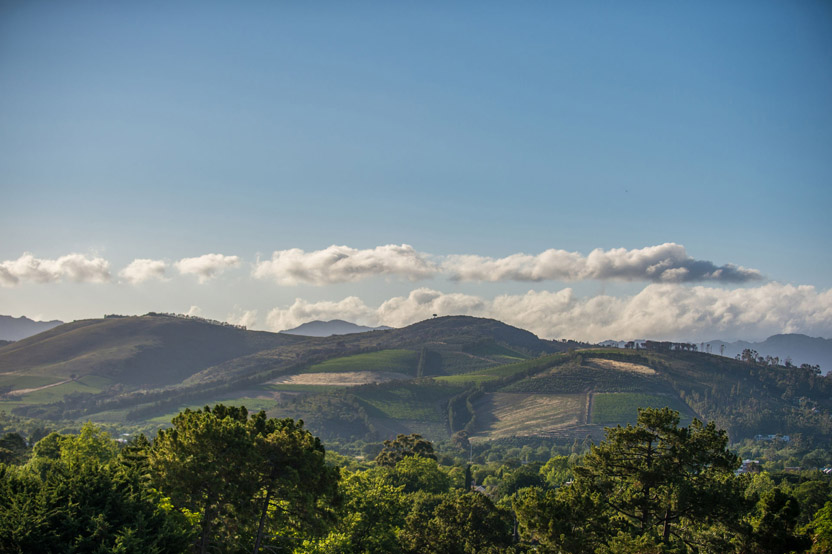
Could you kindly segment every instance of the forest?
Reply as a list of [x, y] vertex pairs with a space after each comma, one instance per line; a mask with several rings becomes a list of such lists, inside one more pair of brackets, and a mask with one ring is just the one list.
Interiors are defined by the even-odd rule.
[[[34, 431], [28, 437], [9, 431], [0, 438], [0, 553], [130, 553], [285, 552], [296, 553], [637, 553], [745, 553], [832, 552], [832, 499], [829, 476], [818, 469], [784, 470], [773, 461], [798, 454], [794, 445], [776, 441], [730, 446], [725, 430], [696, 419], [681, 427], [679, 413], [667, 408], [642, 408], [634, 425], [607, 428], [603, 441], [516, 447], [484, 453], [478, 444], [478, 463], [472, 463], [474, 448], [463, 429], [448, 442], [438, 446], [417, 434], [401, 435], [378, 444], [372, 456], [346, 456], [327, 449], [299, 420], [271, 418], [264, 413], [221, 404], [180, 413], [151, 439], [142, 434], [115, 440], [106, 430], [88, 422], [76, 433]], [[803, 461], [825, 463], [829, 452], [806, 452]], [[739, 455], [765, 455], [768, 463], [742, 462]]]

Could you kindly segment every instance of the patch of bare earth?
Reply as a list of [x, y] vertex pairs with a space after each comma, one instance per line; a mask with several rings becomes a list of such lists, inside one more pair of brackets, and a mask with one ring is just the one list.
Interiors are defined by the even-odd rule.
[[595, 366], [604, 369], [633, 372], [645, 375], [655, 375], [657, 371], [647, 366], [626, 362], [604, 359], [594, 358], [586, 361], [589, 366]]
[[583, 413], [585, 409], [585, 394], [556, 395], [514, 393], [493, 393], [485, 396], [477, 410], [482, 425], [478, 425], [478, 431], [491, 439], [515, 436], [531, 436], [551, 433], [566, 427], [570, 427], [583, 423]]
[[369, 384], [380, 383], [397, 380], [409, 380], [413, 377], [401, 373], [393, 372], [382, 372], [359, 371], [355, 372], [332, 372], [310, 373], [297, 374], [282, 377], [269, 382], [273, 384], [319, 385], [339, 386], [355, 386]]
[[14, 390], [7, 393], [6, 392], [7, 396], [21, 396], [30, 393], [54, 387], [68, 383], [74, 379], [67, 379], [62, 381], [38, 387], [21, 389]]

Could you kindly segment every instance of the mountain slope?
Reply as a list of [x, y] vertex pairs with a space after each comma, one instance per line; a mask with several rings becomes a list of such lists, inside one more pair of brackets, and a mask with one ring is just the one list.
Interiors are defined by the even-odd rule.
[[381, 330], [387, 330], [392, 328], [384, 326], [374, 328], [372, 327], [362, 326], [349, 322], [341, 320], [320, 321], [316, 320], [301, 325], [292, 329], [282, 331], [280, 333], [314, 337], [326, 337], [334, 335], [344, 335]]
[[730, 343], [718, 340], [710, 341], [711, 351], [715, 353], [724, 345], [724, 355], [732, 358], [740, 354], [745, 348], [757, 351], [759, 355], [777, 357], [783, 362], [788, 358], [796, 365], [807, 363], [813, 365], [819, 365], [824, 374], [832, 370], [832, 339], [827, 339], [799, 334], [780, 334], [772, 336], [761, 342], [736, 341]]
[[199, 319], [174, 317], [161, 315], [147, 315], [139, 317], [116, 317], [92, 320], [84, 320], [62, 325], [40, 334], [0, 348], [0, 373], [47, 376], [63, 379], [87, 375], [98, 375], [122, 385], [156, 387], [174, 384], [207, 367], [259, 351], [302, 341], [301, 337], [243, 330], [238, 328], [213, 324]]
[[58, 326], [64, 323], [58, 320], [48, 321], [35, 321], [23, 316], [17, 318], [9, 316], [0, 315], [0, 340], [13, 341], [21, 340]]

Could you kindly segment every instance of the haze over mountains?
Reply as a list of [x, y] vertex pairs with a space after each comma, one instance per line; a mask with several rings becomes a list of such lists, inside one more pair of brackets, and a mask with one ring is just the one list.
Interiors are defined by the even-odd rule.
[[[710, 352], [734, 358], [746, 349], [755, 350], [759, 355], [777, 357], [783, 362], [788, 358], [796, 365], [804, 364], [819, 365], [824, 373], [832, 369], [832, 339], [791, 333], [773, 335], [761, 342], [743, 341], [728, 342], [718, 339], [701, 343], [710, 347]], [[348, 321], [336, 319], [328, 321], [317, 320], [308, 322], [294, 328], [281, 331], [280, 334], [310, 337], [327, 337], [393, 329], [387, 326], [372, 327], [359, 325]], [[62, 325], [62, 321], [36, 321], [24, 316], [16, 317], [0, 315], [0, 341], [18, 341]], [[600, 345], [623, 347], [626, 341], [603, 341]]]
[[36, 321], [24, 316], [16, 317], [0, 315], [0, 340], [17, 341], [61, 325], [63, 322], [58, 320], [46, 321]]
[[377, 330], [388, 330], [392, 328], [387, 326], [373, 327], [363, 326], [337, 319], [336, 320], [324, 321], [317, 320], [304, 323], [297, 327], [290, 329], [281, 331], [281, 333], [305, 336], [324, 337], [335, 335], [344, 335]]
[[724, 345], [724, 356], [734, 357], [740, 354], [743, 350], [748, 349], [757, 351], [759, 355], [777, 357], [783, 362], [788, 358], [796, 365], [807, 363], [813, 365], [819, 365], [825, 374], [832, 369], [832, 340], [819, 337], [811, 337], [801, 334], [778, 334], [769, 337], [761, 342], [736, 341], [730, 343], [717, 340], [708, 341], [712, 352], [716, 353], [720, 352], [720, 347]]

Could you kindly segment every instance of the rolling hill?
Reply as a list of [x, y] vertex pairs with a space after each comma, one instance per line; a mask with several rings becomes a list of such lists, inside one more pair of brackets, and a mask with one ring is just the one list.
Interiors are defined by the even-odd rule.
[[377, 440], [415, 431], [437, 441], [464, 430], [474, 441], [541, 436], [561, 440], [602, 436], [604, 426], [634, 422], [639, 406], [669, 406], [681, 412], [684, 421], [696, 418], [715, 421], [735, 439], [778, 433], [832, 440], [832, 380], [810, 369], [762, 365], [699, 352], [629, 350], [613, 348], [576, 348], [577, 344], [541, 340], [530, 333], [493, 320], [459, 316], [430, 319], [404, 328], [327, 337], [309, 337], [251, 331], [192, 318], [151, 315], [81, 321], [67, 324], [28, 339], [0, 347], [0, 407], [17, 415], [58, 420], [91, 420], [135, 427], [165, 425], [178, 410], [220, 402], [267, 410], [270, 416], [302, 418], [318, 436], [336, 441]]

